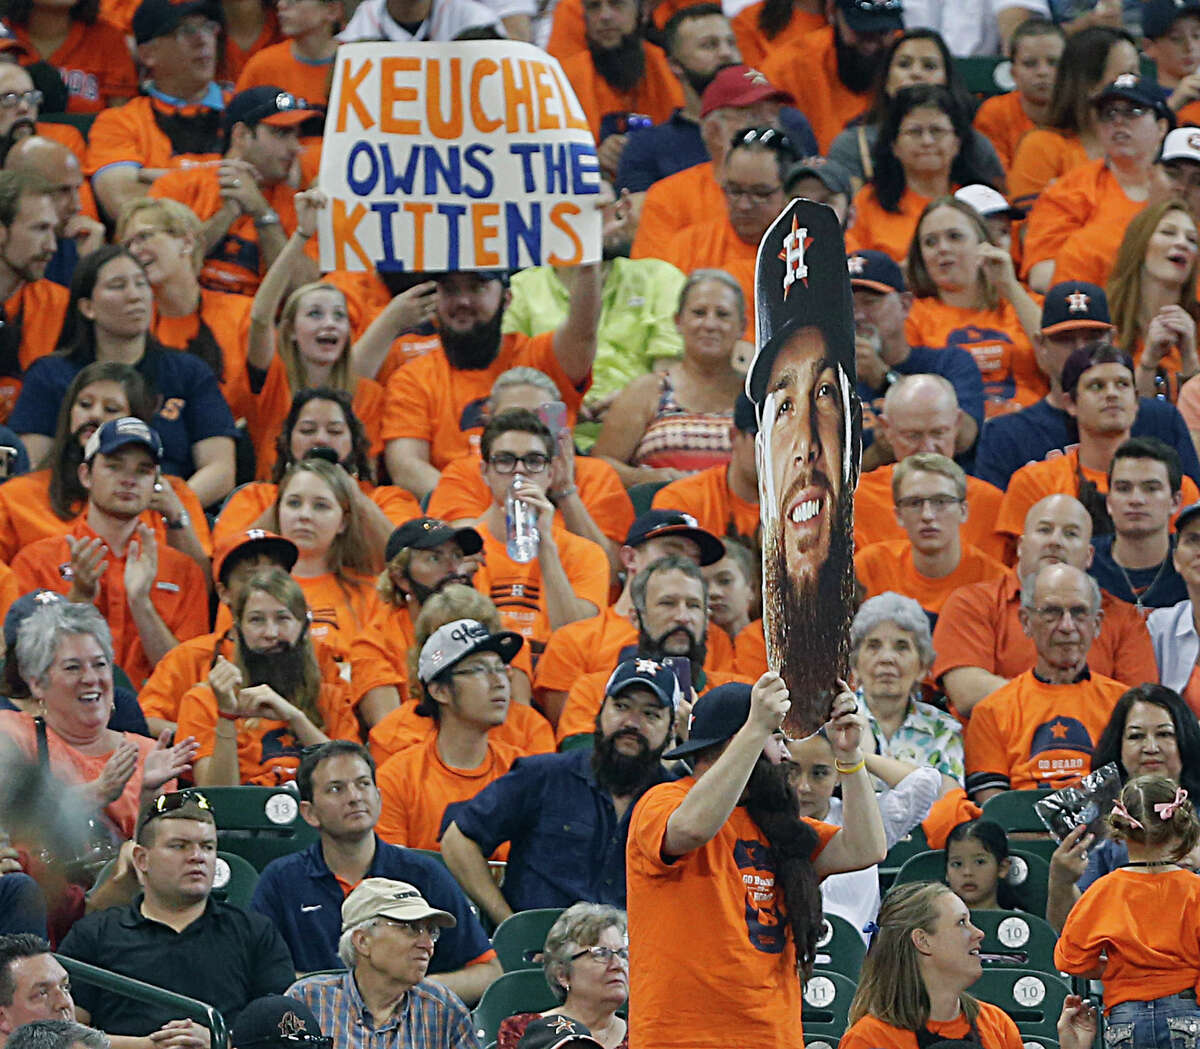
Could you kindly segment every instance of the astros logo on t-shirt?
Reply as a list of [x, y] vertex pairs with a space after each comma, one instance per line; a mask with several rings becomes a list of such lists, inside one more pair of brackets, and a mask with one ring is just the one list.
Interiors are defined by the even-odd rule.
[[776, 873], [770, 865], [767, 846], [761, 841], [738, 839], [734, 847], [734, 860], [742, 876], [746, 890], [745, 903], [745, 915], [749, 940], [752, 946], [763, 953], [774, 954], [782, 953], [786, 944], [786, 933], [781, 924], [781, 916], [775, 904], [775, 889]]

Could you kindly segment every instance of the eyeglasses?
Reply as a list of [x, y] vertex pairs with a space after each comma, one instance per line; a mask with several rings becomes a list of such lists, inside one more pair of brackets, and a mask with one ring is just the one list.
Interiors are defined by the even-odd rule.
[[189, 42], [200, 37], [216, 37], [221, 29], [220, 24], [212, 20], [202, 20], [204, 21], [182, 23], [168, 35], [178, 42]]
[[37, 89], [24, 92], [7, 92], [0, 95], [0, 108], [7, 109], [13, 109], [23, 102], [32, 108], [38, 108], [44, 100], [44, 94]]
[[604, 946], [594, 946], [580, 951], [570, 957], [573, 962], [587, 956], [607, 966], [614, 959], [624, 964], [628, 964], [629, 958], [629, 948], [612, 948]]
[[1116, 122], [1120, 120], [1128, 121], [1137, 119], [1153, 112], [1152, 108], [1145, 106], [1132, 105], [1128, 106], [1106, 106], [1099, 109], [1096, 117], [1100, 123], [1107, 124]]
[[157, 228], [146, 228], [125, 238], [122, 245], [128, 249], [130, 249], [141, 246], [156, 236], [167, 231]]
[[439, 940], [441, 933], [441, 927], [426, 921], [401, 920], [390, 918], [381, 918], [380, 921], [389, 926], [399, 929], [415, 939], [424, 933], [435, 943]]
[[947, 137], [954, 134], [953, 128], [942, 126], [919, 126], [904, 128], [898, 132], [898, 137], [914, 142], [928, 138], [935, 143], [943, 141]]
[[1054, 625], [1060, 622], [1068, 613], [1074, 622], [1091, 620], [1097, 614], [1087, 606], [1074, 606], [1067, 608], [1056, 606], [1042, 606], [1028, 609], [1029, 614], [1045, 625]]
[[505, 664], [481, 663], [466, 667], [458, 668], [448, 671], [451, 677], [475, 677], [481, 679], [485, 677], [498, 678], [508, 678], [510, 674], [510, 667]]
[[510, 453], [502, 452], [490, 456], [489, 463], [499, 474], [506, 475], [514, 473], [519, 467], [525, 472], [534, 474], [543, 472], [549, 465], [551, 461], [550, 457], [540, 453], [530, 453], [523, 456], [517, 456]]
[[963, 500], [955, 496], [940, 494], [931, 496], [910, 496], [897, 499], [895, 505], [902, 512], [922, 511], [927, 503], [936, 515], [943, 513], [953, 506], [961, 504]]
[[766, 203], [782, 191], [782, 185], [771, 187], [746, 187], [730, 184], [724, 184], [721, 189], [725, 196], [731, 200], [746, 199], [753, 203]]

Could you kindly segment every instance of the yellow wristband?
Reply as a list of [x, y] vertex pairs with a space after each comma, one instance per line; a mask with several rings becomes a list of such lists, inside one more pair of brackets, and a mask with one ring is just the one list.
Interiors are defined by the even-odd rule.
[[866, 761], [865, 756], [856, 764], [850, 767], [843, 767], [841, 763], [835, 758], [835, 769], [839, 774], [848, 775], [854, 774], [865, 767]]

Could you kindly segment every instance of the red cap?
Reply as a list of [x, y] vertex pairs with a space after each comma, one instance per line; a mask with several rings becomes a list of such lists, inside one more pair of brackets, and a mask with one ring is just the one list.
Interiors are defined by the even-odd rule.
[[788, 92], [776, 87], [758, 70], [743, 64], [727, 66], [718, 72], [703, 94], [701, 102], [701, 117], [705, 116], [717, 109], [731, 107], [746, 107], [765, 100], [774, 100], [789, 105], [795, 100]]

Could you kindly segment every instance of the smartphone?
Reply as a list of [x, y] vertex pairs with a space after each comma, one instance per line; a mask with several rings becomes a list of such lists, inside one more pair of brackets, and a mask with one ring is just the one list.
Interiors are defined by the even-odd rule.
[[670, 668], [675, 676], [680, 689], [679, 694], [676, 698], [676, 710], [680, 698], [690, 701], [692, 690], [692, 672], [691, 662], [687, 657], [679, 656], [667, 656], [662, 659], [663, 664]]
[[7, 479], [12, 475], [17, 463], [18, 451], [15, 447], [7, 445], [0, 445], [0, 479]]
[[557, 443], [559, 435], [567, 428], [567, 409], [565, 403], [559, 400], [542, 403], [538, 408], [537, 413], [538, 417], [549, 430]]

